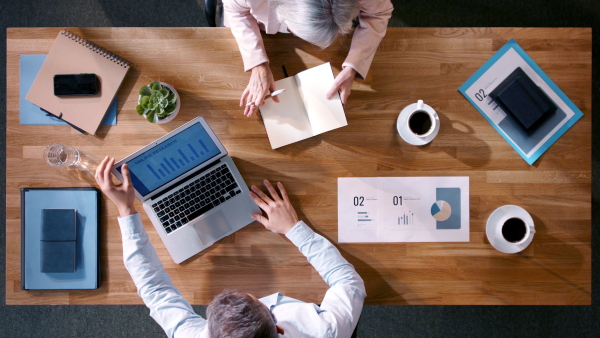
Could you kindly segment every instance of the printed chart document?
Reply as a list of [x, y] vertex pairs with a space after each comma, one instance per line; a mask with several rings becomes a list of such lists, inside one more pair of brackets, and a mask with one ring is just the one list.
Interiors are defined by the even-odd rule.
[[469, 177], [355, 177], [343, 178], [339, 177], [338, 182], [338, 242], [469, 242]]
[[[543, 71], [514, 40], [510, 40], [468, 80], [458, 89], [479, 111], [528, 164], [532, 164], [562, 135], [578, 120], [583, 116], [582, 112]], [[488, 95], [519, 66], [525, 73], [554, 103], [559, 108], [550, 116], [533, 132], [526, 132], [523, 128], [519, 127], [518, 122], [511, 118]]]
[[272, 149], [278, 148], [347, 125], [345, 113], [338, 93], [328, 101], [325, 96], [333, 84], [334, 78], [330, 63], [326, 63], [301, 72], [294, 76], [275, 81], [277, 89], [287, 89], [281, 94], [277, 96], [281, 102], [277, 103], [272, 100], [266, 100], [260, 110]]

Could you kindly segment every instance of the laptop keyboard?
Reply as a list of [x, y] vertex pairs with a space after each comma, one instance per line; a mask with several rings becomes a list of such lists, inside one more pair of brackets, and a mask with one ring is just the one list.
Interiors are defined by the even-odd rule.
[[192, 181], [187, 185], [172, 193], [156, 203], [152, 204], [152, 207], [162, 224], [168, 234], [175, 230], [241, 192], [241, 190], [238, 185], [226, 164], [218, 166]]

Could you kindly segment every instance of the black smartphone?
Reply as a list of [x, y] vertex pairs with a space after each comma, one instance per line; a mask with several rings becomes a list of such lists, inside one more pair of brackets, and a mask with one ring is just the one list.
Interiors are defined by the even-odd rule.
[[54, 75], [54, 96], [70, 96], [93, 95], [97, 94], [98, 92], [99, 83], [96, 74], [90, 73], [83, 73], [79, 74], [60, 74]]

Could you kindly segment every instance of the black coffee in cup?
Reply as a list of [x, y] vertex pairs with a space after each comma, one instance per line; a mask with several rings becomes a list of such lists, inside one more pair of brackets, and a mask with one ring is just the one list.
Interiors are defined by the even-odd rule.
[[510, 218], [506, 220], [502, 226], [502, 234], [505, 239], [509, 242], [515, 243], [519, 242], [525, 238], [527, 231], [527, 226], [524, 221], [518, 218]]
[[430, 116], [427, 112], [423, 111], [415, 111], [409, 118], [408, 124], [411, 131], [417, 135], [423, 135], [429, 132], [432, 126], [432, 121]]

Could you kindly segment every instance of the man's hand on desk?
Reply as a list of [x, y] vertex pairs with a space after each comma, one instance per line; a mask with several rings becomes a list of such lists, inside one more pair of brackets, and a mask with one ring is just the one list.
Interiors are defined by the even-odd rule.
[[[248, 85], [244, 91], [240, 100], [240, 106], [243, 107], [245, 106], [244, 115], [250, 117], [258, 107], [263, 105], [265, 97], [276, 89], [274, 79], [268, 63], [264, 63], [252, 68], [250, 80]], [[272, 101], [279, 102], [278, 98], [274, 96]], [[255, 103], [246, 107], [246, 103]]]
[[293, 207], [283, 186], [280, 182], [277, 183], [281, 196], [277, 192], [270, 182], [267, 180], [262, 181], [272, 197], [270, 197], [265, 194], [256, 186], [252, 184], [250, 195], [256, 204], [266, 213], [267, 217], [260, 214], [253, 214], [252, 217], [264, 225], [267, 229], [276, 233], [285, 234], [299, 222], [298, 217]]
[[122, 165], [122, 169], [123, 183], [117, 184], [113, 183], [111, 169], [115, 162], [115, 158], [105, 157], [96, 170], [95, 178], [104, 194], [117, 206], [121, 217], [128, 216], [136, 213], [134, 205], [134, 198], [135, 196], [133, 186], [131, 182], [130, 173], [127, 164]]
[[356, 71], [351, 67], [347, 66], [341, 71], [335, 79], [334, 83], [329, 91], [326, 95], [326, 99], [330, 99], [335, 95], [338, 91], [343, 105], [345, 105], [348, 97], [350, 95], [353, 82], [356, 76]]

